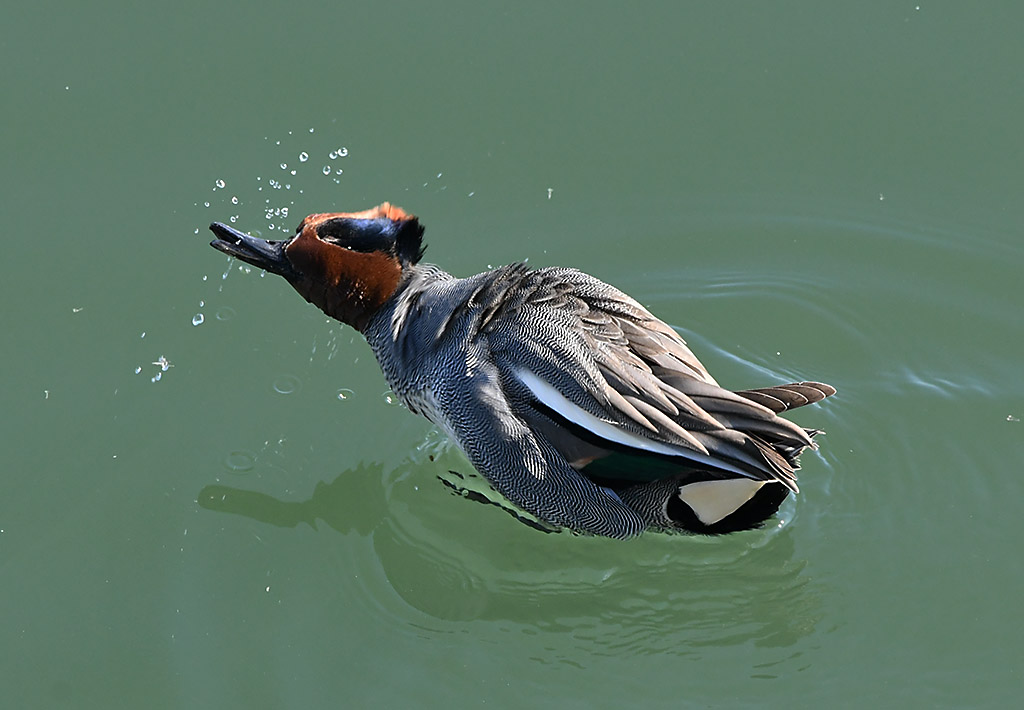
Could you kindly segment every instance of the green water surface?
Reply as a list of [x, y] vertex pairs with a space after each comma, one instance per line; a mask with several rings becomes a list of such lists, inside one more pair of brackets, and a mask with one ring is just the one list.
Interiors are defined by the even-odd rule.
[[[1012, 707], [1021, 695], [1024, 461], [1024, 131], [1024, 7], [1016, 3], [259, 3], [214, 5], [189, 1], [172, 5], [38, 3], [5, 10], [2, 62], [2, 311], [0, 423], [0, 706], [13, 708], [712, 707]], [[801, 469], [801, 492], [766, 529], [712, 539], [649, 535], [627, 542], [538, 533], [495, 508], [454, 496], [436, 477], [470, 467], [431, 425], [396, 405], [363, 339], [302, 301], [283, 280], [248, 269], [207, 247], [209, 221], [226, 221], [269, 238], [292, 231], [306, 213], [365, 209], [387, 199], [419, 215], [427, 227], [427, 258], [462, 276], [511, 261], [577, 266], [627, 291], [680, 331], [719, 381], [738, 390], [809, 378], [835, 384], [838, 395], [793, 417], [828, 432]]]

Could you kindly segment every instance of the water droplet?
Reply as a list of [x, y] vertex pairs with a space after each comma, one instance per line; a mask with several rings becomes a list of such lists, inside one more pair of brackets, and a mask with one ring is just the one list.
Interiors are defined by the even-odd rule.
[[301, 383], [298, 377], [288, 374], [278, 377], [273, 383], [273, 389], [280, 394], [286, 395], [294, 393], [300, 389]]
[[337, 153], [338, 157], [345, 157], [347, 156], [349, 152], [347, 148], [346, 147], [342, 147], [338, 149], [337, 148]]
[[286, 163], [280, 163], [280, 167], [282, 170], [286, 170], [288, 166], [287, 165]]
[[140, 336], [140, 338], [145, 338], [147, 332], [143, 331]]
[[308, 154], [304, 151], [299, 154], [299, 158], [300, 162], [306, 162], [309, 158]]
[[390, 405], [394, 405], [398, 403], [397, 395], [393, 391], [389, 390], [381, 394], [386, 404]]
[[310, 135], [311, 134], [314, 133], [314, 128], [311, 127], [309, 130]]
[[236, 205], [239, 204], [239, 200], [237, 196], [232, 196], [231, 201], [231, 203]]
[[199, 228], [197, 228], [194, 230], [194, 234], [198, 235], [200, 232]]
[[193, 326], [198, 326], [204, 322], [204, 316], [202, 313], [198, 313], [192, 317], [192, 322], [191, 320]]
[[201, 308], [205, 306], [205, 301], [200, 299], [199, 306]]
[[155, 383], [162, 379], [162, 372], [158, 372], [151, 378], [151, 382]]
[[[290, 172], [291, 175], [294, 176], [297, 174], [297, 171], [293, 169]], [[290, 185], [286, 185], [286, 189], [290, 189]]]
[[338, 400], [345, 400], [349, 398], [349, 397], [355, 393], [352, 389], [343, 388], [338, 390], [337, 395]]
[[210, 202], [206, 201], [208, 202], [204, 202], [204, 207], [209, 208], [210, 206]]
[[336, 174], [339, 175], [343, 174], [343, 169], [340, 169], [340, 168], [336, 170]]
[[222, 179], [216, 179], [215, 184], [216, 188], [220, 189], [224, 188], [226, 184], [224, 180]]
[[135, 368], [135, 374], [140, 374], [142, 370], [142, 368], [143, 367], [139, 366]]
[[338, 155], [336, 151], [331, 151], [329, 154], [329, 158], [332, 160], [337, 159]]
[[232, 472], [241, 474], [252, 470], [254, 466], [255, 458], [252, 454], [244, 451], [233, 451], [225, 458], [225, 466]]
[[235, 311], [229, 306], [223, 306], [216, 311], [215, 318], [219, 321], [225, 321], [229, 320], [235, 316]]
[[[330, 166], [325, 165], [322, 170], [323, 174], [327, 176], [331, 174], [331, 170]], [[198, 234], [198, 229], [197, 232]]]

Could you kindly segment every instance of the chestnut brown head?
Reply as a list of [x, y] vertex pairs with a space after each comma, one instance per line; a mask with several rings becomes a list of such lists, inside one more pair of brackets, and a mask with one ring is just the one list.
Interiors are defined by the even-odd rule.
[[210, 228], [216, 236], [210, 246], [257, 267], [282, 276], [308, 301], [316, 305], [327, 314], [362, 331], [373, 314], [394, 294], [401, 282], [404, 270], [418, 262], [423, 254], [422, 236], [424, 230], [415, 217], [388, 203], [384, 203], [375, 208], [361, 212], [312, 214], [305, 218], [290, 239], [267, 241], [247, 235], [225, 224], [213, 223]]

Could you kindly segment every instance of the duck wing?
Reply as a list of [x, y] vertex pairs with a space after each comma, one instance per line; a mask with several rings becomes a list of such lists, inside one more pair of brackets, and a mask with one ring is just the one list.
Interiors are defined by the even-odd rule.
[[547, 426], [549, 438], [559, 447], [557, 429], [564, 429], [563, 441], [581, 438], [600, 449], [657, 457], [712, 471], [724, 477], [740, 476], [760, 481], [778, 481], [795, 492], [795, 457], [803, 448], [813, 445], [808, 431], [777, 416], [776, 412], [823, 398], [835, 391], [826, 385], [807, 383], [735, 393], [719, 386], [675, 331], [626, 294], [578, 270], [554, 268], [531, 271], [521, 267], [504, 267], [500, 288], [485, 288], [477, 296], [487, 316], [479, 320], [479, 336], [485, 337], [505, 379], [504, 385], [529, 419], [531, 409], [555, 426]]

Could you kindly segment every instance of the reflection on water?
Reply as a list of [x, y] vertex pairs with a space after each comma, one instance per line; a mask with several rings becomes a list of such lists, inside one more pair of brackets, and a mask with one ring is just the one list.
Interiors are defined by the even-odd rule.
[[[788, 646], [812, 631], [821, 618], [821, 590], [804, 572], [805, 563], [797, 558], [788, 528], [777, 520], [768, 528], [715, 539], [651, 534], [626, 542], [541, 532], [520, 524], [491, 506], [478, 505], [454, 495], [433, 476], [466, 463], [456, 455], [442, 454], [436, 462], [385, 471], [378, 465], [362, 464], [316, 486], [309, 500], [286, 502], [265, 494], [219, 485], [206, 486], [197, 497], [201, 508], [240, 515], [283, 528], [324, 523], [340, 533], [369, 537], [388, 586], [414, 610], [384, 601], [379, 613], [392, 615], [395, 622], [437, 629], [469, 622], [500, 621], [502, 629], [526, 634], [555, 633], [573, 639], [567, 653], [581, 651], [595, 655], [700, 654], [703, 647], [751, 643], [761, 646]], [[385, 601], [392, 595], [368, 585], [364, 592]], [[373, 579], [372, 570], [355, 570], [358, 578]]]
[[379, 467], [360, 466], [340, 475], [330, 484], [319, 482], [309, 500], [298, 502], [283, 501], [263, 493], [220, 485], [210, 485], [203, 488], [197, 496], [197, 503], [204, 509], [240, 515], [280, 527], [295, 527], [303, 523], [315, 528], [319, 519], [341, 533], [356, 532], [365, 536], [378, 526], [384, 513], [385, 505]]

